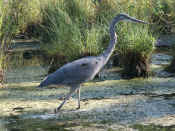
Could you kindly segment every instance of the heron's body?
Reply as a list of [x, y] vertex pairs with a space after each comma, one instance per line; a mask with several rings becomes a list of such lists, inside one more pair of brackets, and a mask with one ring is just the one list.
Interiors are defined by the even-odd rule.
[[87, 57], [80, 59], [74, 61], [65, 65], [58, 69], [53, 73], [47, 76], [47, 78], [39, 85], [41, 86], [58, 85], [65, 85], [70, 86], [73, 84], [80, 84], [87, 81], [92, 80], [94, 77], [99, 71], [102, 68], [104, 60], [101, 56], [97, 57], [91, 56], [92, 57]]
[[109, 34], [110, 32], [110, 41], [108, 47], [103, 53], [98, 56], [92, 56], [79, 59], [65, 65], [60, 68], [53, 73], [49, 75], [48, 76], [44, 81], [43, 80], [39, 86], [40, 87], [52, 85], [65, 85], [70, 86], [70, 92], [60, 106], [58, 107], [56, 111], [58, 111], [70, 97], [77, 89], [78, 91], [78, 108], [80, 108], [80, 87], [81, 83], [91, 80], [95, 77], [95, 76], [103, 67], [107, 62], [112, 54], [113, 51], [115, 47], [115, 45], [117, 41], [117, 37], [115, 33], [115, 24], [122, 20], [129, 20], [133, 22], [144, 23], [146, 22], [144, 22], [131, 17], [125, 14], [119, 14], [113, 19], [110, 25]]

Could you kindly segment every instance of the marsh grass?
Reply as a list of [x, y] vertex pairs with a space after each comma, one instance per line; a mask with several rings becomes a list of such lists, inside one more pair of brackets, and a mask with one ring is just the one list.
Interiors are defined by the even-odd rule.
[[5, 1], [0, 1], [0, 83], [2, 84], [4, 81], [4, 76], [5, 78], [4, 74], [6, 67], [8, 63], [6, 63], [6, 56], [5, 52], [7, 51], [8, 46], [10, 43], [13, 37], [17, 32], [17, 25], [15, 19], [14, 7], [14, 3], [10, 1], [6, 1], [8, 2], [6, 4]]
[[[43, 48], [47, 50], [49, 54], [56, 54], [59, 50], [59, 54], [63, 54], [67, 56], [67, 57], [71, 56], [71, 55], [76, 56], [78, 54], [82, 43], [81, 44], [81, 39], [80, 30], [76, 27], [77, 25], [72, 23], [72, 21], [67, 13], [63, 11], [59, 8], [59, 5], [56, 5], [48, 4], [42, 11], [44, 15], [43, 17], [44, 21], [48, 24], [44, 25], [43, 23], [42, 27], [43, 26], [44, 33], [42, 38], [46, 38], [48, 40], [42, 40], [40, 41], [47, 42], [47, 44], [44, 44]], [[47, 48], [51, 48], [52, 49], [47, 49]], [[76, 52], [74, 51], [72, 50], [76, 50]], [[73, 54], [71, 53], [75, 53], [76, 54]]]
[[80, 27], [84, 26], [86, 27], [90, 26], [94, 21], [95, 23], [94, 18], [95, 14], [95, 10], [93, 2], [90, 0], [83, 1], [81, 0], [73, 0], [69, 1], [64, 1], [63, 4], [64, 6], [61, 7], [64, 11], [68, 13], [72, 20], [74, 22], [80, 25], [78, 26]]
[[[74, 60], [83, 56], [92, 55], [97, 55], [105, 49], [109, 41], [108, 29], [111, 19], [117, 14], [121, 12], [125, 12], [130, 14], [139, 18], [144, 14], [146, 16], [145, 11], [148, 6], [144, 7], [144, 2], [136, 2], [136, 3], [125, 1], [113, 1], [105, 0], [99, 3], [94, 4], [91, 0], [83, 1], [78, 0], [68, 1], [63, 1], [48, 1], [44, 4], [41, 9], [42, 22], [40, 30], [40, 39], [43, 44], [42, 48], [51, 55], [55, 57], [54, 55], [57, 54], [57, 59], [64, 57], [66, 63], [67, 62]], [[141, 3], [142, 7], [141, 5], [137, 11], [138, 6], [133, 5]], [[119, 4], [124, 6], [118, 7]], [[142, 19], [147, 19], [147, 15], [146, 17]], [[142, 10], [143, 6], [145, 10]], [[122, 24], [119, 26], [123, 26]], [[65, 63], [63, 62], [61, 65]], [[119, 36], [122, 37], [124, 36]], [[133, 48], [136, 49], [138, 48]]]
[[74, 1], [66, 1], [50, 2], [42, 6], [42, 11], [41, 9], [42, 16], [42, 20], [43, 22], [40, 27], [40, 32], [42, 32], [40, 35], [40, 39], [42, 42], [42, 49], [43, 49], [50, 55], [57, 58], [54, 61], [57, 59], [64, 58], [65, 61], [61, 64], [54, 62], [53, 66], [54, 66], [56, 65], [57, 66], [53, 68], [58, 68], [59, 65], [65, 64], [64, 62], [68, 62], [84, 56], [95, 55], [99, 54], [104, 48], [103, 44], [102, 39], [104, 39], [104, 34], [106, 34], [106, 25], [102, 26], [105, 28], [103, 28], [95, 23], [94, 18], [95, 17], [94, 12], [93, 4], [91, 1], [85, 2], [87, 1], [72, 0]]
[[161, 34], [168, 34], [174, 32], [173, 30], [175, 26], [175, 12], [174, 14], [175, 10], [174, 8], [175, 4], [175, 1], [173, 0], [165, 0], [167, 1], [161, 0], [154, 0], [156, 1], [151, 1], [151, 10], [150, 14], [151, 12], [151, 17], [150, 21], [152, 21], [157, 26], [152, 26], [154, 31], [157, 32], [159, 32]]
[[0, 71], [3, 72], [3, 77], [4, 77], [6, 70], [9, 65], [11, 65], [10, 61], [8, 61], [8, 49], [11, 44], [12, 44], [12, 40], [19, 34], [24, 32], [28, 25], [33, 22], [37, 22], [40, 18], [38, 15], [39, 13], [39, 9], [37, 9], [39, 6], [39, 2], [35, 1], [21, 0], [23, 1], [15, 0], [0, 0]]
[[86, 37], [84, 41], [85, 44], [83, 48], [83, 52], [86, 53], [86, 52], [91, 55], [97, 55], [102, 52], [105, 48], [107, 46], [108, 42], [106, 43], [102, 40], [106, 39], [106, 38], [105, 34], [109, 33], [105, 30], [105, 26], [104, 29], [99, 26], [95, 25], [89, 30], [90, 29], [86, 29], [85, 33], [86, 35]]
[[95, 8], [96, 14], [95, 12], [96, 18], [96, 20], [98, 24], [105, 25], [109, 25], [109, 21], [111, 21], [114, 16], [120, 12], [121, 12], [121, 10], [119, 6], [117, 6], [118, 2], [116, 1], [104, 0], [100, 2], [101, 3], [96, 4]]
[[131, 27], [131, 24], [123, 24], [123, 28], [119, 29], [119, 33], [118, 31], [119, 37], [119, 42], [117, 50], [119, 53], [121, 60], [120, 62], [123, 68], [124, 68], [123, 75], [129, 77], [138, 77], [142, 76], [143, 77], [147, 77], [149, 74], [150, 69], [149, 65], [150, 61], [150, 57], [154, 48], [154, 43], [155, 39], [149, 31], [148, 28], [148, 26], [140, 25], [132, 25]]
[[[131, 1], [127, 0], [104, 0], [95, 3], [91, 0], [81, 1], [83, 0], [73, 0], [69, 1], [59, 0], [57, 1], [53, 0], [37, 1], [33, 0], [29, 2], [30, 1], [24, 0], [20, 1], [16, 0], [11, 0], [7, 3], [6, 14], [11, 11], [16, 15], [9, 15], [9, 19], [14, 19], [13, 27], [15, 30], [13, 34], [16, 35], [23, 33], [30, 36], [30, 38], [34, 38], [40, 40], [42, 44], [41, 49], [47, 52], [47, 56], [51, 57], [51, 59], [57, 60], [56, 64], [56, 68], [66, 63], [85, 56], [93, 55], [97, 55], [103, 51], [106, 47], [109, 41], [109, 37], [108, 30], [110, 22], [115, 15], [122, 12], [126, 13], [139, 19], [160, 24], [160, 22], [156, 23], [159, 19], [168, 17], [168, 21], [172, 22], [174, 18], [173, 11], [174, 13], [174, 8], [171, 6], [175, 3], [171, 0], [164, 2], [161, 0], [157, 0], [154, 2], [151, 0], [146, 1], [142, 0]], [[119, 43], [124, 43], [120, 45], [120, 50], [117, 49], [122, 55], [129, 50], [136, 52], [141, 52], [142, 56], [150, 55], [150, 53], [153, 49], [151, 44], [145, 44], [149, 43], [149, 35], [143, 35], [147, 32], [142, 26], [136, 25], [136, 26], [128, 24], [118, 24], [117, 30], [119, 37]], [[144, 29], [139, 33], [138, 28]], [[136, 33], [129, 33], [131, 29]], [[9, 31], [6, 28], [3, 29], [7, 32]], [[141, 41], [144, 41], [140, 47]], [[171, 17], [169, 20], [169, 14]], [[152, 27], [148, 29], [151, 30]], [[152, 36], [150, 38], [152, 41]]]
[[137, 24], [135, 25], [132, 23], [128, 23], [130, 24], [124, 24], [119, 28], [118, 33], [118, 44], [117, 49], [120, 53], [124, 55], [128, 50], [132, 50], [136, 52], [140, 52], [142, 55], [146, 55], [152, 53], [154, 46], [155, 38], [149, 30], [147, 25], [141, 25]]
[[41, 12], [43, 15], [43, 23], [41, 26], [42, 33], [41, 34], [41, 40], [43, 44], [42, 48], [48, 52], [48, 53], [52, 55], [57, 53], [60, 55], [66, 56], [70, 61], [72, 56], [76, 56], [80, 54], [82, 44], [81, 40], [81, 36], [80, 31], [76, 24], [73, 23], [70, 17], [66, 12], [61, 9], [60, 4], [56, 2], [56, 3], [53, 4], [52, 2], [50, 3], [49, 3], [43, 7]]

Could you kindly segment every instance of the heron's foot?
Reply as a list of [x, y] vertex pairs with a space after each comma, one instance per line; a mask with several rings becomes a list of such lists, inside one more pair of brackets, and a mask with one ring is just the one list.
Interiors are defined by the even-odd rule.
[[56, 107], [54, 110], [54, 114], [56, 114], [58, 112]]
[[80, 109], [80, 106], [79, 106], [75, 109], [78, 110]]
[[[65, 96], [60, 96], [62, 97], [58, 97], [58, 100], [65, 100]], [[68, 98], [71, 99], [72, 99], [72, 97]]]
[[57, 107], [59, 108], [55, 108], [54, 111], [55, 114], [59, 112], [61, 108], [62, 107]]
[[58, 100], [64, 100], [65, 99], [64, 95], [63, 97], [58, 97]]
[[55, 107], [54, 112], [56, 115], [59, 111], [59, 109], [57, 108], [56, 109]]

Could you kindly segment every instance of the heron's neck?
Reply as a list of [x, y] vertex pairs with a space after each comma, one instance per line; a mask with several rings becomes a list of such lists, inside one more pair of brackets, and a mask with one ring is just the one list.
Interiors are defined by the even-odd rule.
[[106, 64], [113, 52], [115, 48], [115, 44], [117, 43], [117, 36], [115, 32], [115, 25], [119, 20], [116, 18], [114, 18], [110, 26], [110, 31], [109, 29], [110, 33], [110, 40], [109, 44], [107, 48], [100, 56], [103, 57], [104, 61], [104, 64]]

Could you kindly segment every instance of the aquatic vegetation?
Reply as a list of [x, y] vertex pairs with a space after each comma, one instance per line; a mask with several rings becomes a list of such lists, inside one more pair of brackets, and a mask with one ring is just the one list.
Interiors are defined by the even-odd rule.
[[[32, 38], [40, 40], [41, 44], [41, 49], [45, 52], [48, 57], [48, 61], [50, 61], [45, 64], [52, 63], [50, 67], [53, 67], [53, 71], [60, 66], [68, 62], [84, 56], [96, 55], [103, 51], [107, 45], [109, 40], [108, 31], [109, 23], [114, 16], [119, 13], [122, 12], [128, 13], [131, 16], [147, 21], [155, 23], [162, 28], [156, 29], [158, 33], [168, 27], [163, 27], [164, 24], [161, 23], [162, 18], [167, 18], [168, 22], [172, 23], [171, 26], [173, 26], [174, 15], [174, 8], [172, 8], [174, 4], [173, 0], [169, 0], [165, 2], [161, 0], [155, 0], [157, 1], [150, 0], [146, 1], [142, 0], [128, 1], [130, 0], [103, 0], [99, 2], [91, 0], [81, 1], [83, 0], [74, 0], [68, 1], [60, 0], [56, 1], [54, 0], [36, 1], [34, 0], [30, 1], [24, 0], [20, 1], [16, 0], [10, 0], [5, 4], [11, 8], [6, 8], [6, 14], [13, 10], [15, 15], [10, 15], [14, 18], [13, 25], [16, 25], [14, 35], [24, 35], [24, 38]], [[143, 46], [143, 50], [148, 50], [152, 51], [152, 44], [148, 44]], [[140, 51], [142, 47], [133, 48], [136, 52]], [[130, 24], [130, 28], [133, 30], [137, 30], [135, 26]], [[124, 35], [120, 35], [118, 39], [127, 39]], [[150, 30], [158, 27], [150, 25], [149, 31]], [[124, 24], [120, 24], [117, 29], [123, 28]], [[131, 37], [144, 37], [144, 35], [140, 36], [136, 36], [132, 35]], [[127, 32], [126, 28], [123, 34]], [[139, 43], [138, 41], [133, 43]], [[57, 61], [58, 58], [61, 61]]]
[[18, 31], [18, 26], [16, 16], [20, 11], [14, 7], [16, 7], [15, 5], [16, 3], [12, 1], [0, 1], [0, 73], [0, 83], [4, 82], [3, 81], [4, 73], [3, 73], [8, 63], [6, 61], [6, 53], [7, 49], [11, 42], [11, 41], [17, 33]]
[[151, 12], [151, 17], [150, 21], [156, 24], [157, 25], [153, 26], [152, 27], [154, 31], [155, 32], [159, 32], [161, 34], [168, 34], [174, 32], [175, 24], [174, 26], [175, 16], [175, 9], [174, 11], [175, 1], [173, 0], [165, 0], [167, 1], [161, 0], [154, 0], [154, 1], [152, 0], [150, 6], [151, 11], [150, 14]]
[[124, 68], [123, 73], [124, 76], [132, 78], [133, 77], [148, 77], [150, 70], [150, 59], [154, 46], [155, 39], [149, 31], [148, 26], [141, 26], [137, 25], [135, 26], [128, 24], [127, 25], [123, 25], [123, 29], [122, 27], [118, 32], [119, 36], [118, 38], [119, 44], [118, 42], [117, 52], [119, 52], [121, 66]]

